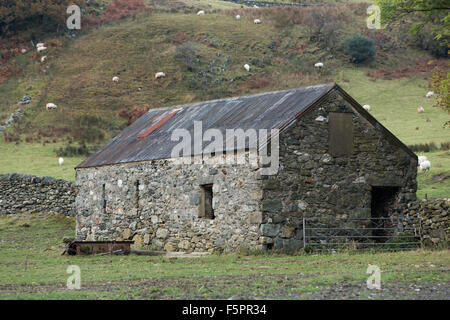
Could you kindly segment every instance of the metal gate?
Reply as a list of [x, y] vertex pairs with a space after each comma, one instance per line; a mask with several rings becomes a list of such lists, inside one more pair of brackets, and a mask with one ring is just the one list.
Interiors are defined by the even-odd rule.
[[305, 250], [316, 251], [330, 251], [354, 249], [363, 250], [412, 250], [421, 247], [421, 224], [417, 227], [408, 223], [404, 224], [402, 219], [391, 217], [381, 217], [379, 218], [350, 218], [342, 219], [320, 218], [303, 218], [303, 245]]

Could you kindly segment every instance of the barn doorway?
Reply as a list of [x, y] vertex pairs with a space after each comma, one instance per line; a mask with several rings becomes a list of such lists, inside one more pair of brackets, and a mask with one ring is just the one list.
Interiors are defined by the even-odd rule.
[[371, 222], [373, 230], [372, 235], [375, 236], [375, 241], [381, 243], [385, 242], [389, 239], [387, 237], [391, 235], [389, 230], [396, 226], [393, 226], [390, 217], [397, 200], [400, 187], [392, 186], [372, 186], [371, 197]]

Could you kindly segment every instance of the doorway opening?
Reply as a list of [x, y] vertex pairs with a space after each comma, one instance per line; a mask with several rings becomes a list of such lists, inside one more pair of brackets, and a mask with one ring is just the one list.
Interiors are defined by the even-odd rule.
[[396, 226], [394, 226], [390, 218], [397, 201], [398, 197], [399, 187], [385, 186], [372, 186], [371, 197], [371, 222], [373, 230], [371, 235], [375, 236], [375, 241], [381, 243], [385, 242], [389, 239], [387, 237], [391, 235], [389, 230], [393, 230]]

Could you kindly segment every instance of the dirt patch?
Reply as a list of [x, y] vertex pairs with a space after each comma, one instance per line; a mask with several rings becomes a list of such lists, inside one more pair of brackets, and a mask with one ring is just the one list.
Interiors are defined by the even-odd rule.
[[367, 72], [366, 75], [374, 79], [381, 79], [388, 80], [397, 79], [414, 76], [420, 73], [431, 72], [436, 66], [444, 70], [448, 68], [448, 64], [447, 60], [443, 59], [437, 60], [432, 60], [431, 62], [427, 59], [416, 60], [416, 63], [411, 66], [407, 67], [388, 70], [381, 68], [377, 70]]
[[433, 183], [440, 182], [444, 181], [445, 180], [450, 178], [450, 174], [448, 174], [442, 173], [444, 174], [439, 174], [435, 175], [432, 177], [432, 181]]

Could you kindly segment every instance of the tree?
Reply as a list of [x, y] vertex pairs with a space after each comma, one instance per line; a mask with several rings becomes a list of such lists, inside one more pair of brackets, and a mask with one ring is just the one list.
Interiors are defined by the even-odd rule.
[[374, 46], [374, 41], [371, 39], [362, 36], [358, 34], [348, 37], [344, 38], [344, 50], [346, 54], [350, 55], [354, 63], [361, 63], [373, 59], [376, 53]]
[[411, 31], [416, 31], [422, 28], [426, 25], [431, 25], [436, 38], [438, 39], [450, 35], [450, 4], [449, 0], [375, 0], [375, 4], [379, 6], [381, 10], [381, 23], [394, 23], [408, 17], [413, 19], [413, 26]]

